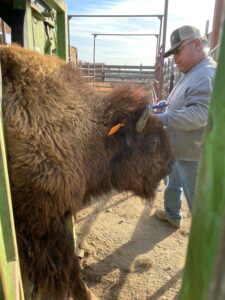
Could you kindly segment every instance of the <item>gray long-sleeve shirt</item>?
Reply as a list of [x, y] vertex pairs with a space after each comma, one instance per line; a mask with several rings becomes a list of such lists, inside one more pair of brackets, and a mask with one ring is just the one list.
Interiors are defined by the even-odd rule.
[[208, 112], [213, 80], [216, 68], [216, 64], [212, 59], [207, 57], [202, 60], [180, 79], [171, 92], [167, 100], [168, 104], [167, 110], [163, 113], [158, 115], [158, 116], [167, 128], [174, 154], [177, 159], [189, 161], [195, 161], [199, 159], [201, 150], [203, 134], [208, 121]]

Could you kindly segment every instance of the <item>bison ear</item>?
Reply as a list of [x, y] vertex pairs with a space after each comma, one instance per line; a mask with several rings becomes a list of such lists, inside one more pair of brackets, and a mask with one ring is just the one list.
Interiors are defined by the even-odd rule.
[[119, 129], [125, 126], [125, 124], [123, 123], [119, 123], [117, 124], [111, 128], [107, 134], [109, 136], [113, 135], [114, 134], [119, 131]]

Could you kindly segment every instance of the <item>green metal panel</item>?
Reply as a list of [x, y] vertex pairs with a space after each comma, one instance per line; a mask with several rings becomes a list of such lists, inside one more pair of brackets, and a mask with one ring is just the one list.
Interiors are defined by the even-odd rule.
[[224, 83], [225, 73], [225, 24], [223, 21], [223, 31], [216, 75], [209, 115], [209, 126], [208, 131], [205, 137], [203, 152], [198, 180], [194, 211], [188, 250], [186, 265], [184, 274], [180, 300], [203, 300], [207, 299], [210, 283], [212, 279], [220, 235], [223, 229], [223, 220], [225, 216], [225, 87]]
[[[29, 0], [13, 0], [13, 9], [22, 10], [26, 11], [25, 17], [24, 28], [24, 47], [36, 50], [44, 54], [56, 54], [63, 59], [68, 60], [68, 44], [67, 21], [67, 7], [63, 0], [46, 0], [42, 2], [41, 0], [37, 1], [47, 10], [38, 12], [38, 5], [37, 5]], [[46, 29], [48, 32], [47, 34]]]
[[63, 59], [68, 60], [68, 43], [67, 24], [67, 18], [66, 11], [62, 12], [58, 12], [57, 15], [57, 55]]
[[33, 17], [31, 21], [32, 23], [32, 34], [34, 38], [33, 39], [33, 46], [32, 48], [37, 51], [38, 51], [43, 54], [45, 53], [44, 48], [46, 38], [45, 36], [45, 32], [43, 24], [43, 22], [39, 20], [34, 17]]
[[[2, 112], [0, 106], [0, 140], [1, 144], [0, 153], [0, 276], [1, 280], [0, 289], [0, 295], [1, 299], [13, 299], [14, 295], [13, 294], [13, 287], [10, 283], [9, 276], [9, 271], [7, 267], [7, 257], [11, 258], [15, 256], [14, 249], [14, 245], [11, 233], [11, 226], [8, 207], [8, 202], [6, 185], [5, 178], [4, 161], [3, 163], [4, 157], [3, 155], [4, 149], [3, 131], [2, 124]], [[0, 105], [2, 101], [2, 92], [1, 71], [0, 67]], [[5, 250], [8, 248], [8, 251]]]
[[0, 293], [1, 299], [10, 300], [23, 299], [23, 295], [22, 288], [20, 272], [19, 267], [19, 261], [17, 249], [14, 223], [10, 190], [9, 179], [7, 165], [6, 152], [4, 140], [3, 116], [2, 113], [2, 82], [1, 80], [2, 76], [0, 67], [0, 277], [1, 281], [0, 286]]
[[224, 300], [225, 298], [225, 261], [224, 257], [225, 249], [225, 218], [223, 221], [223, 231], [221, 235], [218, 250], [216, 256], [216, 262], [214, 268], [213, 275], [212, 279], [210, 283], [209, 289], [206, 300]]
[[8, 183], [6, 178], [8, 176], [6, 168], [5, 153], [4, 143], [3, 136], [2, 119], [2, 115], [1, 118], [1, 122], [0, 127], [1, 133], [0, 138], [1, 136], [1, 142], [0, 163], [0, 195], [1, 203], [0, 207], [1, 225], [4, 230], [3, 232], [4, 244], [7, 249], [7, 259], [15, 259], [14, 243], [13, 238], [11, 233], [12, 231], [12, 226], [10, 218], [10, 209], [9, 204], [7, 200], [8, 194]]
[[31, 49], [34, 49], [34, 39], [32, 21], [32, 17], [31, 4], [29, 0], [25, 0], [25, 7], [26, 13], [25, 17], [24, 30], [24, 35], [25, 43], [24, 47]]
[[60, 12], [66, 12], [66, 5], [64, 0], [47, 0], [46, 2], [53, 8], [57, 11]]
[[[9, 299], [14, 299], [13, 291], [13, 287], [10, 283], [10, 277], [9, 272], [7, 266], [7, 259], [6, 254], [7, 256], [6, 248], [4, 242], [4, 236], [3, 231], [2, 224], [0, 221], [0, 280], [0, 299], [11, 300]], [[2, 197], [1, 199], [1, 205], [2, 203]], [[1, 220], [2, 216], [0, 216], [0, 218]]]

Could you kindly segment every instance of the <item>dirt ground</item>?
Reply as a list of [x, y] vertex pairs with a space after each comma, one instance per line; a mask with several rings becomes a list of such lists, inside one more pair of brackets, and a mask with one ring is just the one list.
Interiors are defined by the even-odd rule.
[[152, 208], [144, 201], [130, 193], [112, 194], [106, 197], [95, 200], [90, 206], [79, 212], [76, 219], [77, 245], [78, 249], [82, 249], [80, 253], [82, 257], [80, 260], [85, 281], [99, 299], [110, 300], [165, 300], [178, 299], [179, 290], [181, 286], [181, 282], [189, 234], [191, 219], [187, 209], [185, 201], [183, 201], [183, 206], [184, 220], [180, 229], [176, 230], [164, 221], [157, 220], [154, 215], [155, 208], [162, 208], [164, 186], [163, 182], [158, 189], [157, 195]]

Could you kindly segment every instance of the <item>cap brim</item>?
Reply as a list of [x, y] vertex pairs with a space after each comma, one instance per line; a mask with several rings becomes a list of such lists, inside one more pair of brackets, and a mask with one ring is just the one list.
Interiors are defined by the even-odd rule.
[[173, 54], [174, 50], [175, 50], [184, 42], [182, 41], [172, 47], [167, 51], [164, 53], [163, 57], [166, 58]]

